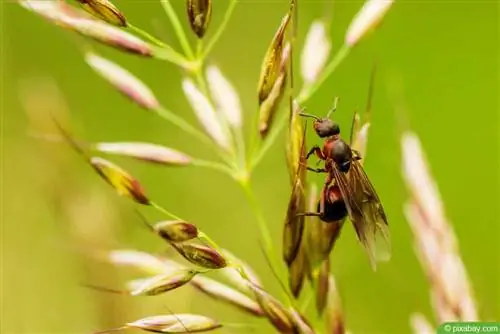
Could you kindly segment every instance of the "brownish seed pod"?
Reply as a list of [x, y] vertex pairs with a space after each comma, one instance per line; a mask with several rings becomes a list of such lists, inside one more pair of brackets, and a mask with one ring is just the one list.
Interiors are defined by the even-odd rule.
[[285, 36], [286, 30], [291, 18], [291, 10], [284, 16], [281, 23], [272, 40], [264, 57], [263, 64], [262, 62], [260, 77], [258, 85], [258, 94], [259, 104], [262, 104], [268, 97], [275, 86], [281, 72]]
[[76, 0], [81, 3], [83, 8], [90, 13], [100, 19], [114, 25], [122, 27], [127, 27], [127, 21], [125, 17], [121, 11], [119, 11], [117, 7], [108, 0]]
[[133, 281], [129, 284], [131, 289], [130, 294], [134, 296], [140, 295], [147, 296], [153, 296], [161, 294], [165, 292], [173, 290], [186, 284], [194, 278], [199, 272], [195, 270], [189, 270], [181, 269], [176, 271], [147, 278]]
[[245, 294], [224, 284], [209, 278], [202, 276], [197, 276], [191, 281], [191, 285], [200, 291], [211, 297], [231, 304], [255, 316], [263, 316], [264, 314], [258, 303]]
[[183, 221], [175, 220], [177, 221], [166, 221], [160, 222], [154, 225], [154, 230], [164, 239], [169, 242], [181, 242], [190, 240], [196, 238], [198, 235], [198, 230], [196, 226], [190, 223]]
[[213, 269], [217, 269], [226, 267], [227, 262], [223, 255], [218, 252], [214, 249], [207, 246], [198, 245], [193, 243], [180, 243], [171, 245], [187, 260], [192, 263], [205, 268]]
[[187, 12], [190, 25], [195, 34], [201, 39], [205, 34], [211, 19], [212, 11], [212, 0], [187, 0]]
[[259, 304], [268, 319], [273, 325], [280, 333], [298, 333], [300, 332], [295, 322], [294, 316], [291, 314], [290, 310], [286, 309], [278, 300], [269, 294], [259, 287], [249, 282], [248, 284], [251, 290], [254, 292], [256, 300]]
[[98, 157], [91, 157], [90, 163], [100, 176], [110, 184], [120, 195], [128, 197], [141, 204], [147, 205], [151, 204], [138, 180], [134, 178], [128, 173], [116, 165], [105, 159]]

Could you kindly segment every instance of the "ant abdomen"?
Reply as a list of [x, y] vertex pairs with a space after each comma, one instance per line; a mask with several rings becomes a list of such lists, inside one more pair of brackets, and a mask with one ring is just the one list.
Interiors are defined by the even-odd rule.
[[[343, 219], [347, 216], [348, 212], [341, 194], [340, 190], [337, 186], [333, 186], [328, 189], [328, 191], [326, 195], [323, 215], [320, 217], [323, 222], [332, 223]], [[320, 203], [318, 203], [317, 211], [320, 212]]]

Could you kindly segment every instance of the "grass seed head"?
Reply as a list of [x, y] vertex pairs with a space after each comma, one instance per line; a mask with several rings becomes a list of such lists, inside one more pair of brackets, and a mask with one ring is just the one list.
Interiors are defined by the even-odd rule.
[[162, 273], [167, 270], [172, 269], [169, 262], [163, 260], [151, 254], [145, 252], [133, 250], [127, 250], [113, 250], [107, 253], [106, 260], [110, 262], [115, 265], [124, 266], [130, 266], [154, 275]]
[[122, 12], [118, 10], [118, 9], [114, 4], [107, 0], [76, 0], [81, 3], [83, 8], [90, 13], [98, 18], [116, 26], [123, 27], [127, 27], [127, 21], [125, 17]]
[[222, 114], [228, 123], [235, 128], [241, 128], [242, 124], [242, 108], [239, 96], [235, 89], [222, 73], [216, 65], [212, 65], [208, 67], [207, 66], [206, 75], [210, 92], [218, 111]]
[[292, 156], [297, 159], [294, 163], [296, 167], [292, 187], [292, 192], [289, 201], [285, 221], [285, 225], [283, 235], [283, 257], [288, 266], [295, 260], [302, 242], [304, 229], [305, 216], [296, 214], [302, 213], [306, 211], [306, 195], [305, 191], [306, 183], [306, 173], [303, 165], [306, 164], [305, 151], [305, 131], [300, 127], [300, 133], [295, 133], [292, 128], [289, 134], [295, 137], [301, 134], [300, 138], [290, 138], [298, 142], [293, 147], [297, 152], [289, 152], [287, 156]]
[[187, 222], [183, 221], [175, 220], [177, 221], [163, 221], [158, 223], [153, 226], [154, 230], [164, 239], [169, 242], [182, 242], [194, 239], [194, 238], [198, 237], [198, 230], [196, 226]]
[[231, 145], [227, 134], [217, 114], [208, 98], [201, 92], [191, 79], [185, 78], [182, 84], [184, 92], [194, 111], [200, 123], [204, 128], [208, 135], [224, 150], [229, 150]]
[[186, 284], [193, 279], [195, 275], [199, 274], [199, 272], [195, 270], [183, 269], [173, 271], [151, 277], [130, 281], [128, 285], [131, 295], [136, 296], [140, 295], [149, 296], [155, 296], [178, 288]]
[[120, 195], [128, 197], [141, 204], [147, 205], [151, 204], [138, 180], [134, 178], [126, 171], [109, 161], [99, 157], [91, 157], [90, 163], [102, 178], [106, 180], [118, 193]]
[[316, 309], [319, 315], [322, 315], [327, 303], [329, 288], [330, 263], [329, 258], [326, 258], [322, 263], [320, 267], [316, 277], [314, 277], [315, 281], [316, 289], [315, 287], [316, 293]]
[[201, 267], [212, 269], [218, 269], [226, 267], [227, 262], [223, 255], [211, 247], [199, 245], [192, 243], [189, 242], [185, 243], [171, 244], [185, 259], [192, 263]]
[[251, 283], [248, 283], [255, 296], [256, 300], [259, 304], [268, 319], [273, 325], [280, 333], [300, 333], [294, 319], [294, 317], [289, 310], [282, 305], [278, 300], [269, 294], [261, 288]]
[[190, 25], [192, 29], [199, 38], [203, 38], [210, 23], [212, 14], [212, 0], [187, 0], [187, 12]]
[[159, 164], [169, 166], [185, 166], [191, 164], [192, 158], [184, 153], [164, 146], [154, 144], [139, 142], [101, 142], [95, 144], [95, 150], [105, 153], [130, 157], [140, 160]]
[[283, 234], [283, 257], [288, 266], [296, 259], [301, 243], [303, 235], [305, 216], [297, 216], [297, 214], [305, 211], [305, 193], [303, 187], [303, 180], [297, 177], [289, 202], [285, 222]]
[[411, 315], [410, 320], [410, 324], [413, 329], [413, 333], [418, 334], [420, 334], [435, 333], [436, 331], [426, 318], [425, 316], [419, 313], [415, 313]]
[[346, 332], [344, 315], [342, 309], [342, 305], [338, 291], [336, 286], [335, 281], [332, 275], [328, 275], [328, 279], [325, 283], [325, 287], [328, 289], [323, 293], [326, 293], [326, 306], [324, 312], [327, 318], [326, 320], [327, 330], [328, 333], [337, 334], [343, 334]]
[[224, 284], [204, 276], [197, 276], [190, 282], [194, 287], [200, 291], [214, 298], [231, 304], [255, 316], [263, 316], [264, 314], [258, 303], [246, 295]]
[[305, 40], [301, 56], [301, 73], [305, 84], [312, 84], [319, 76], [329, 56], [331, 48], [330, 40], [326, 30], [326, 26], [324, 22], [320, 20], [316, 20], [311, 25]]
[[307, 274], [308, 274], [309, 270], [308, 260], [305, 251], [304, 247], [301, 246], [296, 257], [293, 261], [289, 266], [288, 271], [289, 269], [289, 283], [290, 289], [294, 297], [298, 298], [303, 287], [303, 284]]
[[231, 263], [240, 266], [244, 270], [245, 274], [249, 278], [247, 279], [243, 278], [236, 267], [230, 267], [223, 269], [225, 270], [220, 271], [228, 280], [242, 291], [245, 292], [249, 291], [248, 284], [248, 280], [251, 282], [257, 286], [262, 286], [262, 282], [260, 278], [252, 267], [247, 263], [242, 260], [226, 249], [223, 249], [222, 251], [225, 258]]
[[124, 31], [105, 22], [96, 19], [85, 12], [68, 5], [64, 1], [54, 0], [21, 0], [20, 3], [23, 7], [40, 15], [51, 22], [62, 27], [76, 32], [112, 47], [135, 54], [150, 57], [152, 56], [152, 49], [151, 45], [135, 36]]
[[[96, 54], [90, 52], [85, 55], [86, 61], [96, 72], [117, 89], [145, 109], [154, 110], [158, 109], [160, 105], [157, 99], [151, 90], [142, 82], [129, 72], [120, 66]], [[143, 146], [141, 150], [146, 150]], [[131, 151], [130, 146], [128, 151]]]
[[[303, 123], [301, 117], [298, 113], [302, 110], [296, 101], [294, 99], [292, 107], [288, 131], [288, 136], [286, 144], [287, 165], [289, 173], [292, 186], [297, 175], [299, 167], [306, 153], [306, 149], [304, 143], [304, 128]], [[305, 169], [301, 172], [305, 174]], [[305, 177], [302, 174], [301, 177]]]
[[352, 47], [358, 43], [366, 34], [377, 27], [393, 3], [393, 0], [367, 0], [351, 22], [346, 34], [345, 39], [346, 45]]
[[210, 318], [204, 316], [191, 314], [174, 314], [168, 315], [153, 316], [145, 318], [126, 324], [127, 327], [141, 329], [147, 331], [159, 333], [182, 333], [207, 332], [222, 327], [220, 323]]
[[303, 314], [302, 314], [295, 309], [291, 307], [290, 311], [299, 330], [299, 333], [304, 334], [315, 334], [315, 333], [312, 326]]
[[274, 88], [275, 89], [278, 78], [282, 76], [282, 61], [286, 31], [292, 15], [292, 7], [290, 10], [283, 18], [280, 25], [273, 38], [268, 48], [261, 66], [261, 71], [258, 86], [258, 96], [259, 104], [262, 104], [269, 96]]

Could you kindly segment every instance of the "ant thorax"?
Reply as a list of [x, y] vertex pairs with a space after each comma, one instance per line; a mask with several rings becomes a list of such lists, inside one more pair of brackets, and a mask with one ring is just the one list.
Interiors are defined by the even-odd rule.
[[333, 136], [325, 141], [323, 150], [323, 154], [328, 158], [332, 160], [336, 164], [338, 169], [343, 172], [348, 172], [350, 168], [351, 160], [352, 162], [353, 155], [352, 151], [348, 144], [338, 136]]

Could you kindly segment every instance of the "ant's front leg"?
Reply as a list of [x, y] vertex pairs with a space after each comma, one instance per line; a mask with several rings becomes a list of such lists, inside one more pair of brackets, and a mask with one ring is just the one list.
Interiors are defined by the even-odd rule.
[[326, 160], [326, 158], [323, 153], [320, 147], [316, 145], [309, 150], [309, 151], [306, 156], [306, 160], [308, 160], [311, 155], [314, 154], [320, 159], [322, 160]]

